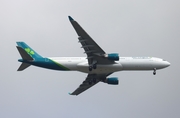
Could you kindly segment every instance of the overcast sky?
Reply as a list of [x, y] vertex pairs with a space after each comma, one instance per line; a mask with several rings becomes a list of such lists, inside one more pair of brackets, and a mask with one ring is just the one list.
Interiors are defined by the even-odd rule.
[[[0, 118], [91, 118], [180, 118], [180, 89], [179, 62], [180, 54], [179, 50], [180, 32], [180, 0], [114, 0], [112, 1], [96, 0], [15, 0], [0, 0], [0, 53], [1, 57], [0, 62]], [[107, 53], [118, 52], [120, 56], [150, 56], [162, 58], [170, 62], [171, 66], [165, 69], [156, 71], [158, 75], [154, 76], [152, 71], [144, 71], [118, 72], [111, 75], [111, 77], [118, 77], [121, 85], [115, 86], [108, 85], [104, 83], [100, 83], [78, 96], [71, 96], [67, 94], [73, 92], [82, 82], [86, 78], [86, 74], [78, 72], [67, 72], [55, 71], [34, 67], [32, 66], [21, 72], [16, 71], [20, 64], [17, 60], [21, 58], [16, 48], [16, 41], [24, 41], [40, 54], [47, 57], [64, 56], [86, 56], [83, 50], [78, 42], [77, 35], [70, 23], [67, 15], [71, 15]]]

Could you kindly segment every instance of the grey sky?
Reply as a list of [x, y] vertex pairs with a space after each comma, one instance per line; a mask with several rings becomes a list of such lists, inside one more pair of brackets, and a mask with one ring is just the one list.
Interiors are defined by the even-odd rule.
[[[89, 118], [110, 118], [115, 118], [119, 117], [126, 118], [171, 118], [179, 118], [180, 114], [180, 91], [179, 61], [180, 55], [179, 51], [180, 27], [180, 0], [116, 0], [112, 1], [96, 0], [87, 1], [77, 0], [24, 0], [0, 0], [0, 51], [1, 58], [0, 65], [0, 118], [37, 118], [41, 117], [46, 118], [56, 118], [63, 117], [70, 118], [74, 117]], [[172, 65], [164, 70], [157, 71], [157, 75], [153, 76], [152, 72], [120, 72], [112, 74], [111, 76], [119, 77], [120, 81], [120, 85], [116, 86], [111, 86], [103, 83], [102, 82], [78, 96], [71, 96], [67, 93], [74, 91], [85, 78], [86, 74], [78, 72], [66, 72], [47, 70], [31, 66], [23, 72], [16, 71], [20, 64], [16, 61], [21, 57], [15, 47], [17, 41], [24, 41], [40, 54], [44, 56], [86, 56], [80, 46], [77, 39], [77, 35], [67, 18], [68, 15], [71, 15], [107, 53], [117, 52], [122, 56], [150, 56], [159, 57], [168, 60]]]

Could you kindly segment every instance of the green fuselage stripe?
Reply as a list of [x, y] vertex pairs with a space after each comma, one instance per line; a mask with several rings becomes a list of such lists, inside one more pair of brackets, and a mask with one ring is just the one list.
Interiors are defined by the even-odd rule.
[[50, 60], [55, 63], [55, 64], [59, 66], [65, 70], [70, 70], [70, 69], [62, 65], [55, 61], [51, 59], [48, 60]]

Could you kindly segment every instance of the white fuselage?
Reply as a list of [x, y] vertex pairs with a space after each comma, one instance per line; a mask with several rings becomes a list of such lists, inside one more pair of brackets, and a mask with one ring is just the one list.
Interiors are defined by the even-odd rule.
[[52, 57], [48, 59], [50, 59], [68, 68], [73, 71], [78, 71], [86, 73], [96, 74], [111, 73], [119, 71], [128, 70], [148, 70], [161, 69], [169, 66], [170, 64], [170, 63], [162, 59], [153, 57], [120, 57], [119, 61], [116, 61], [115, 64], [97, 64], [97, 68], [92, 70], [93, 71], [89, 71], [89, 65], [87, 60], [86, 57]]

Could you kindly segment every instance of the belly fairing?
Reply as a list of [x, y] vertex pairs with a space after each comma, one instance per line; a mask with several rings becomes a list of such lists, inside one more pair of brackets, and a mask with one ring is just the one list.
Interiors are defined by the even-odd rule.
[[118, 71], [121, 71], [122, 69], [122, 65], [118, 63], [114, 64], [107, 64], [101, 65], [103, 64], [97, 64], [97, 68], [96, 69], [92, 69], [92, 71], [89, 71], [89, 64], [86, 62], [82, 62], [84, 63], [79, 63], [77, 66], [78, 71], [86, 73], [96, 74], [111, 73]]

